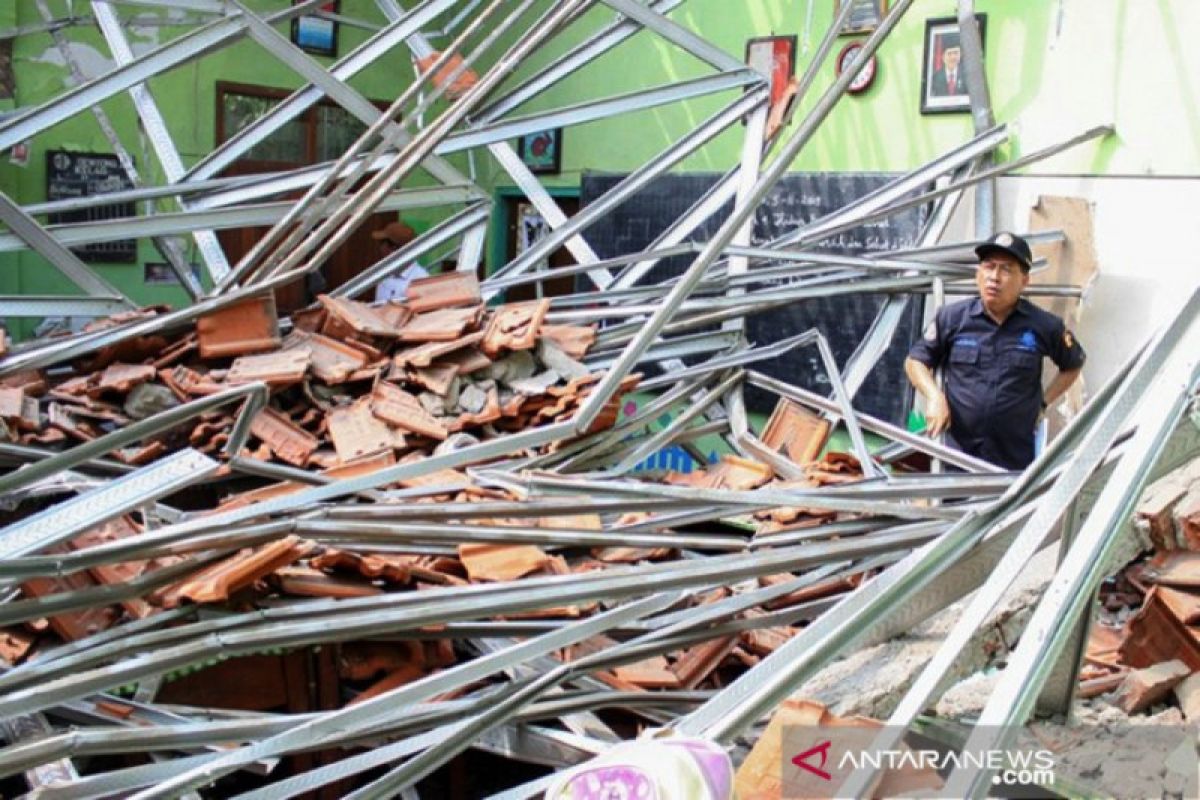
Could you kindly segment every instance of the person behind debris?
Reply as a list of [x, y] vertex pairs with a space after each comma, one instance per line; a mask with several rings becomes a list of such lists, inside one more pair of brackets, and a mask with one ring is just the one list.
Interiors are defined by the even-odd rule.
[[961, 48], [958, 33], [948, 33], [942, 39], [942, 66], [932, 74], [930, 95], [940, 97], [966, 95], [968, 91], [965, 82], [965, 78], [959, 69], [961, 60]]
[[[401, 301], [405, 299], [407, 287], [412, 280], [428, 277], [429, 273], [420, 263], [414, 261], [377, 284], [375, 296], [375, 302], [379, 303], [394, 299]], [[401, 221], [393, 221], [384, 227], [373, 232], [371, 237], [378, 241], [382, 260], [387, 258], [415, 238], [415, 233], [411, 227]]]
[[[1041, 414], [1075, 382], [1085, 361], [1085, 352], [1061, 318], [1037, 307], [1020, 295], [1028, 284], [1033, 257], [1027, 241], [1010, 233], [999, 233], [975, 249], [980, 260], [975, 278], [980, 297], [941, 307], [905, 361], [906, 375], [927, 402], [927, 432], [934, 437], [947, 431], [950, 445], [1007, 469], [1023, 469], [1034, 459], [1034, 432]], [[1060, 371], [1042, 394], [1042, 357], [1049, 357]], [[939, 389], [932, 372], [939, 367], [944, 370], [945, 393]]]

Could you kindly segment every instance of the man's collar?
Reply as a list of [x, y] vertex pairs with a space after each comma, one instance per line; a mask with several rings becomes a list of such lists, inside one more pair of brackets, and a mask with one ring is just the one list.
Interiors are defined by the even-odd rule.
[[[972, 300], [969, 312], [970, 316], [987, 316], [981, 298], [977, 297]], [[1029, 301], [1022, 297], [1018, 299], [1017, 303], [1010, 315], [1011, 316], [1015, 314], [1029, 315]]]

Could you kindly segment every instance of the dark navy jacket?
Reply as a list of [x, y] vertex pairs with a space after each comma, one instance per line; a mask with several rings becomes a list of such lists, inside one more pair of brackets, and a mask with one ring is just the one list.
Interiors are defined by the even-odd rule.
[[1082, 367], [1086, 354], [1060, 318], [1022, 299], [1002, 325], [997, 325], [986, 313], [979, 298], [942, 307], [921, 338], [910, 350], [909, 356], [932, 368], [942, 367], [951, 417], [949, 436], [953, 444], [961, 450], [1008, 469], [1022, 469], [1034, 459], [1034, 432], [1042, 405], [1042, 358], [1049, 357], [1061, 371]]

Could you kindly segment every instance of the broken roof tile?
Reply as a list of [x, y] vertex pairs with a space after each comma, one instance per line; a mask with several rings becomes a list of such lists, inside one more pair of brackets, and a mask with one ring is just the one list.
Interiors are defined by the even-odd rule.
[[375, 313], [395, 329], [397, 330], [405, 325], [412, 316], [413, 312], [408, 306], [401, 302], [393, 301], [389, 301], [381, 305], [374, 307]]
[[0, 387], [0, 419], [12, 422], [16, 422], [23, 418], [25, 394], [23, 388]]
[[445, 308], [479, 304], [481, 298], [478, 280], [473, 271], [453, 271], [411, 281], [406, 290], [407, 305], [415, 312], [420, 313]]
[[23, 370], [0, 377], [0, 388], [22, 388], [27, 396], [38, 397], [47, 392], [48, 384], [43, 372], [39, 370]]
[[328, 575], [318, 570], [307, 567], [285, 567], [277, 571], [274, 577], [281, 591], [287, 594], [301, 596], [339, 598], [373, 596], [383, 593], [382, 589], [365, 581], [340, 578]]
[[542, 324], [539, 335], [549, 339], [561, 350], [573, 359], [582, 359], [595, 342], [596, 332], [593, 326], [579, 326]]
[[288, 463], [298, 467], [305, 467], [312, 453], [318, 448], [319, 442], [317, 438], [295, 424], [289, 419], [274, 409], [268, 407], [262, 409], [251, 422], [250, 432], [269, 446], [274, 454]]
[[494, 311], [485, 329], [481, 349], [488, 356], [494, 358], [504, 350], [524, 350], [531, 349], [535, 346], [540, 328], [550, 307], [549, 299], [504, 305]]
[[[444, 468], [424, 475], [398, 480], [397, 485], [406, 488], [420, 486], [444, 488], [450, 490], [463, 490], [470, 486], [470, 480], [467, 476], [455, 469]], [[425, 456], [419, 453], [413, 453], [403, 458], [400, 463], [411, 463], [423, 460]]]
[[318, 300], [328, 313], [330, 319], [335, 318], [359, 334], [389, 338], [395, 338], [399, 330], [368, 304], [344, 298], [325, 295], [319, 295]]
[[[112, 520], [75, 537], [68, 543], [71, 550], [78, 551], [139, 535], [142, 529], [129, 516], [125, 515]], [[98, 583], [105, 585], [123, 585], [142, 575], [148, 567], [148, 561], [136, 560], [94, 566], [87, 570]], [[155, 609], [147, 602], [139, 598], [130, 598], [119, 603], [131, 617], [139, 619], [150, 615]]]
[[694, 689], [717, 668], [737, 643], [737, 636], [721, 638], [701, 643], [685, 650], [671, 666], [671, 670], [678, 678], [678, 685], [685, 689]]
[[247, 548], [232, 556], [208, 567], [173, 587], [164, 598], [164, 605], [171, 607], [183, 599], [198, 603], [217, 602], [228, 599], [230, 595], [281, 568], [303, 558], [315, 545], [292, 534], [274, 542], [254, 548]]
[[195, 322], [199, 351], [202, 358], [219, 358], [246, 355], [274, 350], [280, 345], [280, 335], [274, 293], [269, 291], [263, 295], [242, 300], [201, 317]]
[[459, 557], [472, 581], [505, 581], [522, 577], [540, 569], [548, 564], [549, 556], [538, 547], [531, 545], [514, 545], [483, 543], [465, 543], [458, 546]]
[[392, 361], [397, 368], [410, 367], [426, 367], [430, 365], [436, 360], [442, 360], [446, 355], [479, 343], [483, 337], [483, 333], [479, 331], [446, 341], [432, 341], [403, 349], [394, 354]]
[[372, 411], [372, 396], [366, 396], [351, 405], [338, 408], [328, 414], [329, 433], [339, 459], [344, 462], [405, 446], [405, 439], [401, 433], [394, 430]]
[[[97, 604], [84, 609], [55, 615], [49, 618], [49, 626], [65, 641], [75, 641], [105, 630], [115, 623], [119, 616], [118, 612], [111, 606]], [[97, 581], [86, 571], [77, 571], [60, 576], [41, 576], [30, 579], [21, 584], [21, 592], [28, 597], [35, 598], [96, 587]], [[57, 546], [46, 551], [50, 553], [66, 553], [66, 546]]]
[[671, 670], [666, 658], [662, 656], [652, 656], [643, 660], [613, 668], [612, 672], [618, 680], [632, 684], [643, 689], [677, 689], [681, 686], [678, 676]]
[[408, 380], [440, 396], [446, 396], [450, 390], [458, 373], [457, 367], [453, 364], [438, 363], [424, 368], [412, 368], [406, 371]]
[[372, 412], [381, 419], [403, 430], [441, 440], [447, 437], [448, 431], [431, 415], [426, 411], [416, 397], [388, 382], [380, 381], [375, 387], [370, 399]]
[[95, 390], [96, 395], [102, 392], [109, 391], [125, 394], [138, 385], [154, 379], [157, 370], [151, 365], [137, 365], [114, 363], [105, 368], [101, 374]]
[[448, 342], [461, 338], [468, 328], [477, 324], [483, 312], [483, 305], [464, 308], [447, 308], [416, 315], [400, 329], [399, 340], [407, 342]]
[[198, 350], [198, 339], [195, 334], [191, 333], [162, 350], [154, 359], [152, 363], [155, 368], [160, 370], [174, 365], [192, 352]]
[[817, 460], [831, 429], [831, 422], [786, 398], [782, 398], [777, 405], [762, 434], [762, 441], [775, 452], [785, 449], [789, 459], [798, 464], [804, 464]]
[[311, 358], [307, 350], [282, 350], [268, 354], [243, 356], [234, 361], [225, 378], [227, 384], [235, 385], [261, 381], [273, 387], [287, 386], [301, 381], [308, 369]]
[[183, 365], [179, 365], [172, 368], [167, 368], [159, 371], [159, 378], [176, 396], [182, 402], [187, 402], [194, 396], [199, 396], [213, 394], [223, 390], [222, 386], [208, 376]]

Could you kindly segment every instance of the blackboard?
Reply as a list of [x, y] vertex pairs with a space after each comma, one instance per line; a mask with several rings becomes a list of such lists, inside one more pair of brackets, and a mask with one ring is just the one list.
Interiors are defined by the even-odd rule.
[[[47, 151], [47, 199], [52, 201], [84, 197], [134, 188], [115, 155], [61, 151]], [[70, 248], [80, 259], [89, 263], [134, 263], [138, 252], [136, 238], [84, 245]], [[48, 215], [50, 224], [89, 222], [134, 216], [136, 212], [134, 203], [126, 202]]]
[[[586, 239], [601, 258], [610, 258], [644, 249], [721, 178], [712, 172], [662, 176], [585, 230]], [[765, 344], [817, 327], [827, 338], [838, 364], [842, 367], [866, 334], [888, 296], [867, 293], [828, 298], [814, 298], [746, 318], [747, 337], [752, 343]], [[766, 243], [875, 190], [896, 177], [884, 174], [824, 173], [791, 173], [782, 178], [757, 211], [752, 236], [754, 244]], [[858, 393], [854, 405], [859, 410], [900, 425], [905, 422], [912, 400], [912, 390], [902, 372], [906, 352], [921, 331], [922, 303], [911, 301], [890, 346]], [[836, 234], [814, 251], [856, 255], [911, 246], [917, 241], [924, 216], [923, 208], [914, 208], [887, 219]], [[832, 391], [815, 347], [805, 347], [754, 367], [779, 379], [827, 395]], [[581, 184], [581, 203], [586, 206], [622, 180], [622, 175], [584, 173]], [[638, 285], [649, 285], [680, 274], [693, 259], [679, 257], [660, 262]], [[691, 241], [706, 241], [732, 210], [732, 201], [692, 233]], [[769, 413], [775, 402], [772, 396], [749, 387], [746, 394], [750, 410]]]

